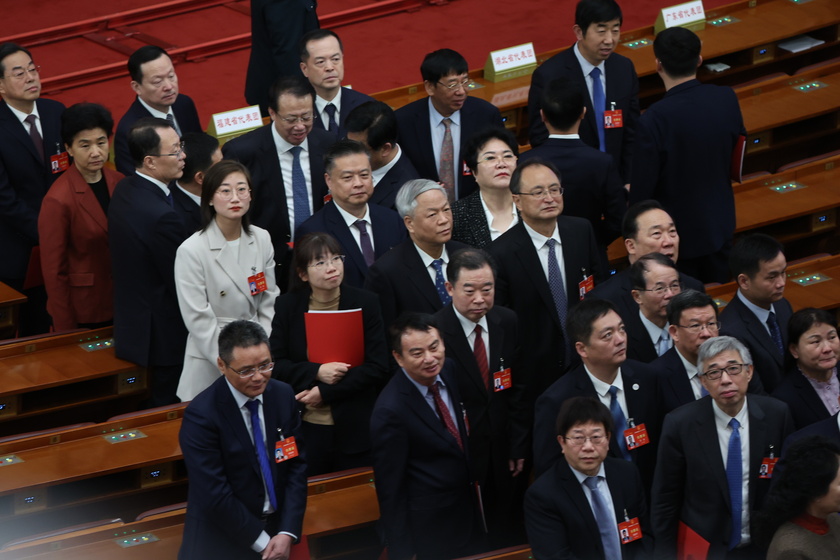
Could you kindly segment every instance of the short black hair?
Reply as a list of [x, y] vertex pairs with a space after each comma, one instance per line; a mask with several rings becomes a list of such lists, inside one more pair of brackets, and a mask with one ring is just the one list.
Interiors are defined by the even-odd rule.
[[451, 49], [445, 48], [430, 53], [426, 55], [421, 65], [420, 70], [422, 78], [425, 82], [429, 82], [435, 84], [442, 78], [450, 74], [460, 75], [468, 72], [469, 70], [467, 62], [461, 54]]
[[543, 91], [541, 99], [541, 105], [546, 121], [553, 127], [560, 130], [567, 130], [573, 127], [579, 120], [585, 106], [585, 100], [582, 92], [575, 82], [568, 76], [562, 76], [551, 81]]
[[305, 273], [310, 262], [324, 256], [328, 253], [335, 255], [340, 255], [344, 253], [342, 246], [333, 236], [325, 232], [311, 232], [295, 240], [292, 258], [292, 268], [290, 266], [289, 291], [301, 292], [310, 290], [309, 284], [300, 278], [300, 273]]
[[624, 239], [636, 239], [639, 232], [638, 218], [643, 214], [655, 209], [665, 211], [661, 204], [657, 200], [649, 199], [637, 203], [630, 206], [625, 213], [622, 222], [622, 235]]
[[607, 434], [612, 434], [614, 428], [612, 416], [609, 409], [596, 398], [579, 396], [566, 399], [561, 406], [556, 421], [556, 435], [564, 437], [574, 426], [591, 422], [598, 424], [602, 424]]
[[[202, 231], [206, 229], [213, 220], [216, 214], [215, 207], [211, 205], [212, 199], [224, 180], [232, 173], [239, 172], [244, 175], [249, 188], [252, 188], [252, 181], [248, 168], [239, 162], [232, 160], [221, 160], [207, 169], [204, 180], [202, 184], [201, 205]], [[251, 207], [242, 217], [241, 224], [246, 233], [250, 235], [250, 219]], [[253, 205], [253, 198], [251, 204]]]
[[337, 41], [341, 52], [343, 53], [343, 44], [340, 38], [334, 31], [328, 29], [321, 28], [310, 31], [303, 35], [299, 43], [299, 52], [301, 61], [306, 61], [310, 56], [307, 49], [307, 44], [312, 41], [320, 40], [329, 37], [334, 37]]
[[653, 46], [655, 56], [660, 62], [666, 74], [672, 78], [682, 78], [694, 76], [697, 71], [701, 49], [701, 41], [695, 33], [685, 27], [672, 27], [662, 31], [656, 36]]
[[386, 103], [374, 100], [366, 102], [356, 107], [347, 115], [344, 126], [348, 132], [358, 133], [367, 132], [367, 143], [373, 151], [381, 148], [387, 143], [396, 145], [398, 132], [397, 121], [393, 110]]
[[631, 266], [629, 272], [632, 289], [643, 290], [647, 290], [645, 275], [650, 270], [650, 265], [654, 263], [677, 270], [676, 266], [672, 259], [658, 252], [655, 252], [640, 256]]
[[590, 24], [597, 23], [606, 22], [618, 19], [621, 25], [623, 22], [623, 15], [620, 6], [613, 0], [580, 0], [576, 6], [575, 17], [575, 24], [579, 26], [585, 36]]
[[142, 64], [156, 60], [161, 56], [165, 56], [169, 57], [168, 53], [161, 47], [154, 45], [146, 45], [139, 48], [131, 54], [128, 60], [127, 65], [128, 72], [133, 81], [138, 83], [142, 83], [143, 77], [143, 73], [141, 68]]
[[314, 108], [314, 101], [315, 93], [309, 81], [302, 76], [292, 75], [288, 76], [282, 76], [273, 82], [270, 88], [269, 95], [269, 107], [275, 112], [279, 112], [279, 97], [284, 94], [288, 94], [294, 97], [299, 98], [310, 96]]
[[457, 281], [460, 275], [461, 270], [479, 270], [485, 266], [489, 266], [495, 280], [496, 274], [496, 265], [491, 255], [482, 249], [478, 248], [465, 248], [452, 253], [447, 267], [447, 277], [450, 283], [454, 285]]
[[804, 334], [809, 330], [816, 325], [821, 324], [827, 325], [837, 329], [838, 325], [837, 318], [834, 313], [821, 309], [813, 308], [805, 308], [797, 311], [792, 315], [788, 322], [788, 340], [791, 345], [796, 345]]
[[729, 269], [736, 280], [741, 273], [752, 280], [761, 268], [761, 262], [767, 262], [776, 258], [784, 249], [782, 244], [769, 235], [758, 233], [744, 235], [733, 247], [729, 257]]
[[236, 320], [226, 325], [221, 329], [218, 340], [219, 356], [226, 364], [230, 364], [233, 359], [233, 353], [235, 348], [248, 348], [264, 344], [269, 345], [268, 337], [262, 326], [257, 322], [246, 320]]
[[478, 156], [483, 147], [490, 141], [496, 139], [502, 141], [508, 146], [515, 156], [519, 156], [518, 145], [514, 134], [505, 128], [499, 127], [490, 127], [482, 130], [471, 136], [463, 151], [463, 158], [469, 168], [475, 172], [478, 164]]
[[347, 139], [343, 139], [336, 142], [329, 146], [323, 156], [325, 172], [330, 174], [335, 164], [335, 160], [339, 158], [351, 155], [362, 154], [370, 158], [370, 154], [365, 146], [359, 142]]
[[7, 57], [18, 52], [23, 52], [29, 56], [32, 60], [32, 56], [30, 51], [17, 43], [7, 42], [0, 45], [0, 75], [4, 75], [7, 69], [4, 66], [2, 61]]
[[409, 331], [429, 332], [433, 328], [439, 331], [437, 320], [430, 314], [414, 312], [403, 312], [389, 327], [389, 336], [392, 350], [398, 354], [402, 355], [402, 336]]
[[513, 172], [510, 179], [509, 188], [512, 194], [520, 194], [521, 190], [521, 174], [527, 169], [536, 166], [542, 166], [548, 168], [557, 176], [558, 180], [561, 180], [560, 172], [552, 162], [539, 158], [530, 158], [525, 161], [520, 163]]
[[152, 155], [159, 155], [159, 151], [161, 139], [158, 130], [168, 128], [175, 129], [167, 120], [154, 117], [144, 117], [137, 120], [130, 130], [128, 136], [128, 145], [133, 164], [136, 169], [142, 168], [145, 157]]
[[595, 298], [587, 298], [572, 308], [568, 313], [567, 320], [566, 331], [572, 345], [577, 342], [581, 342], [587, 344], [592, 333], [594, 323], [600, 318], [606, 315], [611, 311], [618, 313], [617, 309], [613, 303], [607, 300]]
[[82, 131], [100, 128], [106, 132], [106, 136], [110, 138], [113, 132], [114, 121], [112, 115], [104, 106], [93, 103], [77, 103], [65, 109], [61, 116], [61, 135], [63, 143], [68, 146], [72, 146], [74, 138]]
[[716, 303], [712, 297], [705, 293], [693, 289], [689, 289], [679, 293], [672, 298], [667, 305], [667, 319], [670, 325], [679, 325], [683, 311], [696, 308], [704, 308], [710, 305], [714, 310], [716, 319], [718, 316], [718, 308]]
[[204, 132], [189, 132], [182, 137], [184, 148], [185, 158], [182, 178], [186, 181], [192, 182], [197, 172], [202, 172], [206, 173], [213, 163], [212, 158], [219, 146], [219, 142], [217, 138]]

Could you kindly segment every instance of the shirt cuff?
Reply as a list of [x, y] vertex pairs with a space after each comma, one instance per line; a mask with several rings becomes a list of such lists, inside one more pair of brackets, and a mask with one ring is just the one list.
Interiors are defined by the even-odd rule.
[[268, 545], [270, 541], [269, 535], [263, 530], [257, 539], [251, 546], [252, 550], [260, 554]]
[[285, 531], [281, 531], [277, 534], [284, 534], [290, 536], [292, 539], [292, 544], [296, 544], [298, 541], [298, 537], [295, 535], [289, 532]]

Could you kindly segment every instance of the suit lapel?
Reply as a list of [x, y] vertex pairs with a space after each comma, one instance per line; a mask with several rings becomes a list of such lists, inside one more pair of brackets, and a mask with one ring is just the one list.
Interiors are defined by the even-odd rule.
[[429, 107], [429, 100], [423, 100], [421, 107], [416, 116], [415, 131], [416, 136], [415, 143], [420, 149], [424, 163], [423, 167], [427, 168], [430, 172], [434, 170], [434, 177], [431, 178], [436, 181], [439, 179], [437, 171], [437, 167], [434, 158], [434, 147], [431, 140], [432, 136], [431, 131]]
[[414, 284], [417, 294], [424, 297], [438, 310], [441, 306], [441, 301], [437, 294], [435, 286], [413, 242], [409, 240], [403, 245], [404, 249], [402, 262], [407, 271], [406, 273], [408, 281]]
[[214, 220], [210, 224], [205, 233], [207, 237], [210, 250], [214, 252], [216, 262], [223, 273], [230, 279], [240, 292], [247, 296], [248, 300], [252, 299], [250, 290], [246, 290], [247, 285], [246, 279], [253, 274], [246, 274], [246, 269], [239, 263], [252, 263], [255, 259], [254, 239], [241, 232], [239, 246], [229, 246]]
[[[454, 439], [449, 433], [441, 420], [435, 413], [424, 397], [419, 391], [405, 376], [406, 374], [401, 370], [394, 374], [402, 377], [401, 382], [401, 390], [407, 397], [405, 401], [416, 416], [424, 423], [435, 433], [449, 444], [454, 446], [457, 450], [457, 444]], [[447, 388], [451, 387], [447, 382]]]
[[[728, 508], [731, 508], [728, 486], [725, 474], [726, 468], [722, 458], [712, 405], [711, 397], [706, 397], [703, 401], [703, 405], [695, 419], [695, 442], [699, 447], [708, 472], [714, 473], [714, 478]], [[683, 442], [689, 444], [692, 442]]]
[[555, 470], [558, 481], [557, 486], [564, 489], [567, 495], [578, 511], [581, 517], [586, 525], [590, 535], [597, 538], [592, 539], [593, 546], [597, 547], [598, 551], [603, 555], [603, 545], [600, 538], [600, 531], [592, 509], [580, 482], [574, 474], [565, 459], [561, 459], [556, 463]]
[[581, 124], [581, 129], [586, 129], [585, 134], [597, 138], [597, 132], [593, 105], [587, 82], [587, 78], [583, 75], [583, 71], [573, 51], [574, 46], [568, 49], [568, 55], [566, 59], [567, 74], [577, 85], [584, 94], [586, 113]]
[[[234, 434], [244, 449], [254, 449], [254, 445], [250, 436], [243, 417], [241, 409], [237, 407], [236, 403], [224, 378], [220, 378], [215, 385], [215, 389], [219, 412], [224, 416], [226, 425], [230, 427]], [[248, 461], [251, 465], [256, 476], [261, 476], [260, 468], [257, 460], [256, 453], [248, 453]], [[267, 418], [265, 423], [268, 425]]]
[[[4, 142], [12, 140], [22, 145], [40, 165], [42, 167], [47, 163], [41, 160], [36, 148], [25, 127], [17, 118], [5, 102], [0, 102], [2, 109], [0, 112], [0, 123], [6, 130], [4, 137]], [[46, 128], [42, 118], [42, 129]], [[42, 114], [39, 105], [39, 118]], [[50, 153], [46, 148], [45, 146], [45, 153]]]
[[452, 354], [458, 362], [464, 365], [464, 370], [471, 382], [482, 395], [487, 395], [487, 388], [485, 387], [472, 350], [469, 345], [468, 340], [465, 336], [460, 321], [459, 321], [451, 304], [445, 307], [443, 327], [448, 336], [448, 340], [452, 341], [451, 348], [447, 346], [447, 351], [451, 350]]
[[[756, 480], [752, 477], [752, 473], [758, 473], [764, 457], [769, 455], [766, 419], [764, 412], [757, 400], [747, 397], [747, 401], [749, 421], [749, 435], [750, 439], [749, 446], [749, 468], [750, 480]], [[758, 504], [755, 503], [757, 491], [754, 487], [749, 493], [750, 505], [752, 511]], [[775, 444], [773, 452], [777, 455], [781, 452], [781, 442], [773, 442]]]
[[737, 303], [736, 309], [741, 316], [748, 331], [754, 333], [755, 338], [759, 344], [761, 344], [767, 354], [780, 366], [782, 366], [782, 358], [766, 327], [751, 310], [744, 305], [736, 294], [733, 298], [733, 303]]
[[103, 232], [107, 232], [107, 218], [93, 191], [81, 175], [75, 165], [71, 165], [69, 169], [66, 171], [68, 178], [75, 193], [78, 205], [96, 226], [100, 228]]
[[350, 260], [350, 264], [358, 269], [361, 278], [365, 278], [367, 273], [368, 268], [360, 249], [352, 233], [349, 228], [346, 223], [336, 207], [334, 202], [324, 206], [325, 221], [327, 222], [327, 229], [333, 233], [345, 251], [346, 257]]
[[[268, 214], [272, 218], [267, 220], [261, 220], [264, 228], [269, 223], [278, 221], [286, 225], [286, 231], [292, 232], [294, 226], [289, 223], [288, 209], [286, 201], [285, 187], [276, 146], [274, 142], [271, 130], [272, 122], [260, 129], [262, 137], [259, 148], [260, 155], [256, 159], [267, 170], [264, 174], [266, 179], [261, 181], [264, 192], [259, 205], [261, 216]], [[287, 240], [274, 240], [275, 245], [285, 242]]]
[[515, 255], [521, 264], [521, 271], [530, 277], [537, 291], [547, 307], [554, 322], [562, 329], [556, 310], [555, 304], [549, 288], [547, 279], [543, 271], [543, 268], [531, 239], [522, 222], [518, 222], [514, 227], [516, 229], [510, 230], [516, 232], [516, 240], [518, 247]]
[[500, 370], [511, 366], [513, 364], [503, 364], [501, 352], [504, 345], [504, 338], [505, 334], [501, 325], [501, 321], [497, 315], [492, 310], [486, 315], [489, 329], [489, 373], [492, 378], [493, 373]]

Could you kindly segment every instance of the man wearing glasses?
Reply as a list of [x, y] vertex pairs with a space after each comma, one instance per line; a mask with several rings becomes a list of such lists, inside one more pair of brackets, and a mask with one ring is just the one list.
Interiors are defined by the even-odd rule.
[[637, 306], [636, 313], [629, 313], [624, 317], [628, 338], [628, 358], [646, 363], [651, 362], [668, 351], [674, 345], [670, 335], [667, 313], [667, 305], [673, 297], [681, 292], [682, 288], [676, 266], [671, 259], [659, 253], [650, 253], [639, 258], [630, 268], [630, 276], [633, 288], [631, 293]]
[[269, 111], [271, 123], [230, 141], [223, 146], [224, 158], [238, 160], [248, 168], [252, 176], [253, 193], [251, 216], [252, 223], [269, 231], [275, 250], [275, 258], [278, 268], [276, 276], [282, 292], [286, 292], [291, 253], [287, 244], [293, 241], [295, 230], [315, 212], [323, 207], [327, 191], [324, 175], [323, 155], [334, 140], [333, 136], [324, 130], [313, 130], [313, 90], [304, 77], [290, 76], [280, 78], [271, 86]]
[[[54, 181], [69, 164], [60, 136], [60, 119], [65, 106], [56, 101], [40, 98], [41, 90], [39, 67], [35, 65], [28, 50], [14, 43], [0, 44], [0, 130], [3, 140], [0, 144], [0, 240], [4, 257], [0, 260], [0, 281], [19, 291], [23, 290], [32, 248], [38, 244], [38, 216], [42, 200]], [[47, 332], [51, 321], [46, 312], [46, 294], [41, 286], [24, 291], [30, 300], [21, 309], [20, 336]]]
[[293, 391], [289, 385], [270, 378], [273, 366], [266, 333], [258, 323], [239, 319], [227, 325], [220, 332], [218, 365], [221, 375], [213, 384], [195, 397], [185, 411], [179, 438], [190, 480], [188, 501], [189, 506], [179, 558], [223, 558], [281, 560], [288, 558], [291, 546], [301, 535], [307, 493], [306, 468], [300, 431], [301, 423]]
[[499, 110], [489, 102], [467, 95], [474, 85], [470, 77], [467, 63], [462, 55], [451, 49], [441, 49], [426, 55], [420, 69], [428, 98], [415, 101], [395, 111], [399, 132], [400, 144], [421, 177], [440, 182], [447, 192], [450, 203], [467, 195], [476, 189], [475, 181], [465, 164], [462, 150], [473, 134], [487, 127], [504, 127]]
[[169, 185], [182, 176], [185, 156], [179, 135], [168, 121], [152, 117], [147, 117], [137, 121], [128, 134], [128, 145], [134, 164], [134, 173], [118, 182], [111, 199], [108, 215], [108, 228], [114, 286], [114, 337], [117, 342], [116, 356], [149, 368], [151, 387], [149, 406], [160, 406], [177, 402], [176, 391], [183, 363], [187, 332], [181, 317], [175, 286], [174, 265], [177, 249], [189, 234], [180, 215], [175, 208]]
[[[752, 359], [746, 347], [736, 339], [726, 335], [706, 340], [699, 349], [698, 364], [702, 384], [709, 396], [685, 405], [666, 415], [657, 460], [652, 497], [651, 512], [657, 558], [674, 558], [677, 552], [679, 527], [682, 523], [709, 543], [708, 558], [764, 559], [764, 551], [753, 542], [753, 522], [772, 480], [772, 470], [784, 439], [793, 432], [794, 424], [786, 404], [773, 398], [746, 393], [753, 371]], [[768, 466], [766, 476], [760, 473], [763, 464]]]

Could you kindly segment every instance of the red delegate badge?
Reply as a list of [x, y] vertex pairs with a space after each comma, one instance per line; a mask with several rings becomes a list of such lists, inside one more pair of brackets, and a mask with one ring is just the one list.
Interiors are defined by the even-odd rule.
[[620, 539], [622, 544], [627, 544], [643, 537], [638, 518], [634, 518], [618, 524], [619, 533]]
[[650, 443], [649, 437], [643, 422], [642, 424], [629, 428], [624, 431], [624, 436], [628, 451]]
[[61, 173], [69, 168], [69, 156], [67, 151], [55, 154], [50, 157], [51, 171], [54, 174]]
[[621, 110], [609, 110], [603, 112], [604, 124], [604, 129], [619, 128], [623, 128], [623, 116]]
[[267, 285], [264, 272], [259, 272], [258, 274], [248, 277], [248, 282], [251, 294], [252, 295], [256, 295], [262, 292], [267, 290]]
[[511, 375], [511, 368], [506, 368], [504, 369], [493, 373], [493, 384], [494, 392], [499, 392], [511, 388], [512, 384]]
[[294, 436], [276, 441], [275, 450], [275, 460], [277, 464], [298, 456], [298, 451]]

